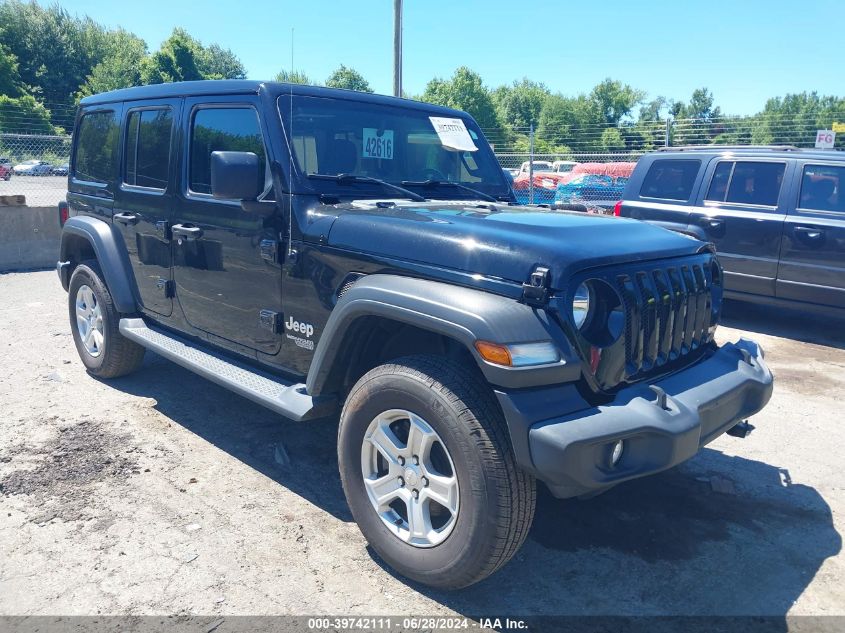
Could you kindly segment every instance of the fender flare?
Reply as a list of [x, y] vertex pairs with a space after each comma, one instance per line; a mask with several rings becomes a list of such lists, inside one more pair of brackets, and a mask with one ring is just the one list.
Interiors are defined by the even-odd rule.
[[[137, 305], [133, 288], [133, 278], [129, 261], [125, 250], [120, 247], [120, 237], [115, 235], [113, 227], [105, 221], [87, 216], [73, 216], [66, 221], [62, 233], [60, 251], [60, 263], [68, 261], [68, 237], [72, 235], [86, 240], [91, 246], [99, 263], [107, 286], [118, 311], [125, 314], [137, 313]], [[60, 276], [63, 287], [67, 290], [69, 283], [68, 267], [59, 266]]]
[[[545, 311], [533, 308], [514, 299], [470, 288], [435, 281], [384, 274], [372, 274], [361, 278], [342, 295], [330, 316], [318, 342], [306, 382], [308, 394], [319, 395], [325, 387], [330, 371], [344, 344], [345, 334], [355, 320], [369, 316], [382, 317], [451, 338], [464, 346], [469, 351], [488, 383], [505, 388], [517, 388], [574, 381], [580, 376], [580, 364], [562, 332]], [[561, 360], [555, 363], [531, 367], [514, 368], [495, 365], [484, 360], [473, 346], [476, 340], [504, 343], [517, 343], [553, 340], [561, 353]]]

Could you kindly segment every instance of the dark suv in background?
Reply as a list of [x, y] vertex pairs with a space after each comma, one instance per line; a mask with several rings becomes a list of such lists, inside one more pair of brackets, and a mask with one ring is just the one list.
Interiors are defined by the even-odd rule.
[[845, 179], [845, 152], [804, 150], [789, 146], [735, 147], [696, 147], [668, 148], [643, 157], [637, 165], [616, 209], [616, 215], [644, 220], [715, 244], [723, 268], [726, 297], [769, 303], [785, 303], [822, 310], [845, 309], [845, 195], [842, 190]]

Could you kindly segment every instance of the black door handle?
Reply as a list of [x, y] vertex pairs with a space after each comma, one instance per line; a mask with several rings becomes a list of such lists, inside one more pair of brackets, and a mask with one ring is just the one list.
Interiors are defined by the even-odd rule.
[[794, 229], [795, 233], [810, 240], [817, 241], [821, 239], [824, 233], [822, 228], [815, 227], [799, 226]]
[[725, 222], [723, 219], [713, 218], [704, 218], [703, 223], [706, 229], [715, 231], [720, 230], [724, 228]]
[[188, 240], [195, 240], [202, 236], [203, 232], [202, 228], [195, 226], [189, 226], [178, 224], [171, 227], [171, 232], [174, 237], [181, 238]]
[[135, 214], [119, 212], [113, 214], [113, 219], [118, 222], [125, 225], [135, 225], [139, 220]]

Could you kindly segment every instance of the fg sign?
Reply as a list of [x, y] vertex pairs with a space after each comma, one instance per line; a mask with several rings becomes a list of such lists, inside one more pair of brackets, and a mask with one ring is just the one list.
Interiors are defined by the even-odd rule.
[[815, 148], [820, 149], [833, 149], [835, 140], [836, 132], [829, 130], [818, 130], [815, 144]]

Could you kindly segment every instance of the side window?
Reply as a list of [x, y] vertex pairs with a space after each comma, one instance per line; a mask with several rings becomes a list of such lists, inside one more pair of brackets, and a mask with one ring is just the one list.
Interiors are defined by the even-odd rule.
[[783, 178], [785, 167], [785, 163], [761, 162], [750, 162], [736, 161], [729, 183], [725, 201], [731, 203], [760, 205], [765, 206], [776, 206]]
[[119, 125], [113, 110], [93, 112], [82, 116], [76, 133], [77, 137], [76, 153], [73, 167], [74, 177], [80, 180], [100, 182], [109, 182], [114, 178], [118, 148]]
[[163, 190], [167, 187], [171, 135], [172, 131], [172, 113], [169, 108], [133, 111], [128, 115], [124, 180], [125, 184]]
[[814, 165], [805, 165], [802, 176], [799, 207], [803, 209], [845, 213], [845, 195], [841, 189], [845, 183], [845, 167]]
[[213, 151], [242, 151], [253, 152], [258, 156], [262, 172], [262, 177], [266, 182], [266, 155], [257, 114], [253, 108], [246, 107], [199, 108], [194, 114], [191, 128], [190, 151], [189, 187], [192, 192], [211, 194], [210, 163]]
[[707, 200], [723, 202], [726, 196], [731, 176], [734, 166], [734, 162], [729, 161], [725, 162], [720, 162], [715, 170], [705, 199]]
[[641, 197], [681, 201], [686, 201], [690, 198], [693, 186], [701, 164], [701, 160], [683, 159], [662, 159], [653, 161], [644, 179], [640, 192]]

